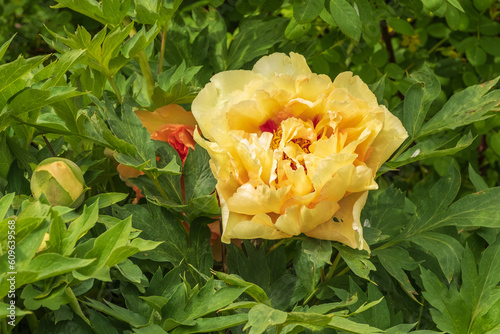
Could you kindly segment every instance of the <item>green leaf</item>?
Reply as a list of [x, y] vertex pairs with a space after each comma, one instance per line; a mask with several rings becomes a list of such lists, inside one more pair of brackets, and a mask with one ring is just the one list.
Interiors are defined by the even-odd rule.
[[401, 80], [404, 76], [404, 70], [397, 64], [393, 63], [389, 63], [385, 66], [384, 71], [387, 76], [388, 77], [392, 79]]
[[65, 284], [61, 284], [57, 286], [52, 288], [48, 291], [41, 291], [37, 289], [31, 284], [25, 287], [22, 291], [21, 296], [24, 300], [25, 307], [28, 309], [35, 310], [42, 306], [54, 311], [58, 309], [63, 305], [67, 304], [71, 301], [71, 297], [66, 293], [67, 283]]
[[33, 259], [30, 264], [28, 268], [31, 271], [38, 272], [38, 280], [42, 280], [47, 278], [52, 277], [66, 273], [82, 268], [88, 265], [94, 261], [94, 259], [85, 259], [73, 258], [65, 257], [59, 254], [55, 253], [46, 253], [38, 256]]
[[[473, 143], [474, 138], [470, 132], [456, 140], [457, 135], [453, 133], [449, 134], [440, 134], [438, 133], [418, 143], [407, 150], [396, 158], [389, 161], [386, 165], [390, 168], [394, 169], [404, 165], [425, 159], [439, 157], [454, 155], [456, 153], [469, 147]], [[448, 147], [448, 144], [457, 141], [455, 146]]]
[[[81, 278], [93, 277], [95, 275], [101, 275], [98, 279], [110, 281], [109, 274], [109, 266], [106, 270], [106, 264], [111, 260], [113, 252], [121, 247], [125, 246], [129, 241], [129, 235], [132, 230], [131, 221], [131, 216], [127, 219], [123, 220], [109, 229], [105, 232], [98, 236], [95, 240], [93, 247], [85, 256], [86, 259], [98, 259], [90, 265], [75, 272], [74, 275], [81, 280]], [[103, 274], [98, 273], [100, 270]], [[104, 272], [100, 269], [104, 268]]]
[[448, 6], [450, 5], [446, 6], [445, 18], [448, 25], [452, 30], [458, 30], [458, 29], [460, 25], [460, 12], [453, 6]]
[[[48, 228], [48, 221], [39, 218], [30, 217], [26, 218], [18, 218], [16, 221], [16, 261], [15, 266], [16, 270], [27, 270], [29, 263], [33, 258], [42, 242], [44, 236]], [[4, 269], [4, 272], [11, 271], [13, 270], [7, 270], [8, 258], [8, 253], [4, 253], [0, 258], [0, 269]], [[7, 233], [5, 233], [3, 238], [7, 238]], [[1, 290], [0, 292], [0, 296], [3, 296]]]
[[7, 136], [5, 132], [0, 135], [1, 140], [0, 143], [0, 177], [6, 179], [9, 171], [10, 166], [14, 160], [10, 151], [9, 147], [7, 143]]
[[253, 307], [248, 313], [248, 322], [245, 326], [243, 330], [250, 328], [249, 334], [259, 334], [264, 333], [267, 329], [269, 327], [277, 325], [282, 324], [287, 320], [287, 313], [282, 311], [277, 310], [263, 304], [258, 305]]
[[334, 316], [330, 322], [328, 323], [327, 327], [352, 333], [367, 334], [378, 333], [382, 333], [383, 331], [379, 329], [370, 326], [366, 324], [357, 323], [348, 319], [338, 316]]
[[369, 275], [370, 271], [376, 270], [374, 265], [370, 261], [370, 255], [366, 251], [354, 249], [344, 245], [340, 245], [336, 243], [333, 243], [333, 247], [335, 247], [340, 253], [343, 259], [351, 270], [358, 276], [363, 278], [369, 280]]
[[72, 222], [62, 236], [61, 245], [61, 250], [63, 255], [69, 255], [73, 253], [76, 244], [78, 240], [90, 230], [95, 224], [97, 222], [99, 210], [98, 202], [97, 202], [89, 206], [85, 205], [82, 214]]
[[500, 90], [495, 90], [489, 93], [488, 92], [498, 81], [500, 77], [482, 84], [469, 87], [454, 95], [450, 98], [439, 112], [435, 115], [424, 125], [418, 135], [420, 137], [448, 129], [454, 129], [487, 118], [486, 113], [496, 107], [500, 102]]
[[500, 133], [498, 132], [493, 132], [489, 137], [489, 145], [496, 155], [500, 156]]
[[296, 21], [300, 24], [308, 23], [312, 21], [319, 16], [324, 7], [324, 0], [295, 0], [293, 3], [293, 14]]
[[174, 208], [174, 210], [186, 213], [186, 218], [191, 221], [200, 216], [207, 217], [212, 217], [216, 216], [220, 214], [220, 209], [218, 200], [216, 192], [214, 192], [209, 195], [202, 196], [192, 199], [188, 205], [184, 207], [180, 208]]
[[[348, 316], [354, 321], [369, 324], [372, 326], [379, 328], [386, 328], [390, 326], [391, 320], [390, 321], [392, 310], [389, 309], [387, 300], [383, 299], [383, 294], [376, 285], [372, 283], [368, 284], [368, 289], [363, 289], [355, 283], [353, 279], [349, 277], [349, 291], [352, 296], [357, 296], [357, 302], [349, 306], [350, 315]], [[345, 299], [350, 295], [345, 295], [345, 291], [339, 291], [339, 289], [334, 289], [341, 299]]]
[[[10, 312], [9, 308], [11, 304], [3, 303], [5, 302], [0, 302], [0, 318], [5, 319], [3, 318], [7, 318], [10, 316]], [[17, 307], [15, 307], [15, 311], [16, 317], [20, 317], [29, 314], [33, 313], [32, 312], [24, 310], [22, 310]]]
[[[312, 306], [308, 308], [306, 305], [305, 311], [307, 312], [311, 312], [320, 314], [324, 314], [329, 313], [334, 310], [336, 309], [343, 308], [350, 306], [354, 304], [358, 301], [358, 298], [356, 294], [352, 294], [354, 295], [346, 296], [345, 300], [341, 301], [342, 302], [329, 303], [325, 303]], [[339, 290], [331, 286], [329, 286], [329, 288], [336, 292], [339, 297], [340, 297], [339, 293], [337, 293]], [[294, 310], [296, 309], [295, 307]]]
[[239, 25], [239, 32], [235, 37], [228, 50], [228, 57], [229, 61], [228, 66], [228, 70], [239, 69], [247, 63], [258, 57], [265, 55], [271, 47], [283, 40], [286, 21], [284, 18], [274, 18], [270, 20], [263, 21], [256, 18], [245, 18]]
[[135, 149], [135, 154], [131, 156], [139, 159], [140, 163], [150, 161], [149, 166], [156, 167], [156, 160], [155, 147], [150, 135], [146, 128], [143, 127], [141, 122], [133, 111], [131, 106], [127, 103], [123, 103], [120, 111], [122, 115], [121, 120], [117, 115], [112, 104], [108, 100], [104, 111], [111, 129], [118, 138], [127, 142], [128, 143], [133, 145]]
[[268, 295], [275, 305], [287, 304], [290, 300], [292, 294], [288, 293], [284, 294], [282, 290], [284, 285], [294, 290], [298, 277], [286, 274], [286, 257], [284, 247], [279, 247], [266, 255], [265, 247], [261, 247], [257, 248], [247, 240], [244, 240], [242, 249], [239, 248], [232, 244], [227, 246], [227, 256], [226, 258], [228, 267], [231, 273], [237, 274], [246, 281], [255, 284], [263, 289]]
[[241, 302], [236, 302], [232, 303], [226, 307], [222, 309], [219, 310], [219, 312], [227, 311], [231, 310], [242, 309], [249, 309], [260, 303], [253, 301], [243, 301]]
[[400, 241], [405, 239], [405, 237], [418, 234], [442, 226], [440, 223], [440, 218], [447, 208], [456, 197], [460, 187], [460, 173], [458, 164], [456, 162], [452, 162], [448, 170], [448, 174], [436, 182], [427, 192], [428, 196], [415, 203], [417, 208], [416, 213], [400, 235], [396, 237], [396, 240]]
[[449, 4], [450, 4], [459, 10], [463, 13], [465, 13], [465, 12], [463, 8], [458, 0], [447, 0]]
[[81, 301], [86, 305], [91, 307], [101, 312], [133, 326], [134, 327], [143, 327], [149, 323], [148, 319], [147, 319], [140, 315], [127, 309], [111, 303], [112, 302], [105, 301], [107, 305], [88, 298], [88, 302]]
[[375, 95], [377, 98], [377, 102], [380, 104], [384, 104], [384, 99], [383, 94], [384, 96], [385, 87], [386, 75], [384, 74], [384, 75], [374, 83], [370, 85], [369, 84], [370, 89]]
[[416, 136], [421, 128], [428, 111], [432, 102], [436, 99], [440, 92], [440, 84], [437, 78], [431, 69], [425, 64], [422, 69], [419, 71], [412, 73], [411, 77], [417, 81], [408, 90], [405, 96], [404, 102], [404, 111], [403, 124], [411, 139]]
[[181, 84], [187, 84], [191, 82], [194, 76], [198, 73], [202, 66], [196, 66], [186, 67], [185, 60], [178, 66], [173, 66], [168, 70], [160, 74], [158, 80], [158, 85], [163, 91], [168, 93], [172, 91], [174, 86]]
[[173, 16], [182, 2], [182, 0], [176, 0], [167, 4], [161, 1], [153, 0], [142, 1], [135, 0], [136, 21], [143, 24], [153, 24], [157, 21], [160, 26], [166, 26], [170, 21]]
[[477, 41], [477, 43], [473, 45], [469, 45], [466, 49], [466, 54], [467, 58], [471, 64], [471, 65], [475, 66], [479, 66], [485, 63], [487, 59], [487, 56], [485, 52], [479, 45], [479, 41]]
[[491, 318], [492, 314], [498, 313], [497, 309], [492, 309], [500, 302], [500, 292], [496, 287], [500, 281], [500, 264], [496, 260], [500, 254], [500, 239], [485, 249], [479, 264], [479, 272], [477, 271], [474, 256], [469, 248], [466, 248], [462, 262], [462, 285], [458, 293], [455, 283], [448, 289], [432, 272], [422, 269], [422, 279], [425, 289], [424, 296], [435, 309], [431, 309], [431, 314], [438, 328], [444, 331], [456, 333], [485, 333], [500, 326], [500, 318]]
[[397, 32], [406, 35], [411, 36], [415, 34], [414, 30], [410, 23], [409, 22], [399, 18], [393, 17], [388, 17], [386, 21], [387, 21], [387, 24]]
[[108, 23], [100, 17], [102, 17], [102, 9], [96, 1], [92, 0], [57, 0], [58, 4], [52, 7], [55, 8], [62, 8], [67, 7], [84, 15], [94, 19], [104, 24]]
[[233, 285], [246, 288], [245, 292], [253, 298], [258, 302], [266, 305], [271, 306], [270, 300], [263, 289], [257, 285], [253, 284], [254, 283], [247, 282], [240, 277], [236, 275], [232, 274], [231, 275], [220, 272], [214, 271], [213, 273], [220, 279], [226, 283], [226, 284]]
[[50, 79], [43, 84], [41, 88], [46, 89], [53, 86], [56, 86], [61, 79], [66, 73], [79, 59], [85, 52], [85, 50], [79, 49], [71, 50], [63, 54], [58, 60], [52, 70]]
[[355, 9], [345, 0], [330, 0], [329, 9], [330, 13], [340, 29], [344, 34], [353, 39], [359, 41], [361, 34], [361, 21]]
[[[166, 318], [167, 313], [169, 318], [174, 321], [169, 327], [173, 328], [180, 324], [195, 324], [193, 320], [212, 313], [234, 302], [246, 289], [241, 287], [223, 287], [215, 291], [215, 282], [213, 276], [186, 304], [185, 308], [179, 308], [179, 304], [175, 305], [169, 301], [162, 309], [162, 315]], [[176, 308], [175, 312], [169, 312], [173, 306]], [[164, 323], [163, 328], [167, 330]]]
[[211, 194], [215, 189], [216, 181], [212, 173], [209, 162], [210, 161], [210, 157], [206, 151], [200, 146], [196, 145], [194, 151], [190, 151], [184, 163], [183, 171], [185, 191], [185, 202], [189, 203], [192, 199]]
[[175, 289], [179, 286], [183, 285], [180, 275], [181, 271], [180, 265], [170, 270], [163, 276], [161, 268], [159, 267], [151, 279], [148, 287], [146, 291], [146, 296], [160, 296], [164, 297], [168, 300], [174, 293]]
[[122, 207], [114, 206], [119, 218], [124, 219], [133, 214], [132, 221], [133, 227], [141, 230], [141, 237], [148, 240], [159, 241], [163, 242], [155, 249], [148, 252], [147, 256], [139, 254], [136, 256], [145, 257], [155, 261], [164, 262], [169, 262], [177, 266], [184, 258], [187, 250], [186, 232], [181, 222], [177, 221], [170, 213], [160, 207], [151, 204], [146, 207], [134, 205], [126, 205]]
[[2, 59], [5, 54], [7, 50], [10, 45], [10, 44], [16, 35], [14, 34], [11, 38], [2, 44], [2, 46], [0, 46], [0, 60], [2, 60]]
[[435, 226], [444, 226], [453, 225], [459, 227], [481, 226], [488, 227], [500, 227], [500, 213], [498, 209], [498, 204], [500, 200], [500, 187], [495, 187], [464, 196], [453, 204], [445, 211], [435, 219]]
[[490, 5], [496, 0], [473, 0], [474, 5], [477, 10], [481, 12], [485, 10], [490, 7]]
[[[10, 97], [25, 87], [25, 82], [22, 78], [23, 76], [44, 62], [49, 56], [40, 56], [26, 59], [21, 57], [12, 62], [0, 66], [0, 106], [4, 105]], [[19, 87], [18, 84], [22, 84]]]
[[[300, 280], [303, 286], [309, 294], [313, 293], [315, 290], [320, 278], [320, 271], [326, 264], [330, 257], [332, 252], [331, 243], [330, 241], [315, 239], [305, 239], [300, 245], [300, 249], [293, 260], [296, 273]], [[318, 257], [314, 254], [317, 250], [319, 254]]]
[[436, 257], [445, 276], [448, 280], [450, 282], [457, 276], [460, 270], [460, 264], [464, 249], [460, 242], [448, 235], [434, 232], [426, 232], [419, 235], [410, 237], [408, 240], [422, 247], [426, 252], [430, 253]]
[[314, 239], [309, 238], [302, 241], [302, 250], [305, 254], [309, 256], [310, 259], [314, 264], [317, 269], [323, 267], [327, 264], [331, 264], [330, 260], [332, 253], [332, 245], [330, 241], [326, 240]]
[[9, 109], [11, 109], [10, 114], [16, 116], [23, 113], [27, 113], [34, 110], [38, 109], [47, 104], [46, 102], [50, 95], [50, 92], [45, 90], [31, 89], [26, 89], [14, 97], [8, 105]]
[[[491, 307], [500, 300], [500, 292], [497, 287], [500, 280], [500, 264], [497, 260], [500, 255], [500, 239], [492, 244], [483, 252], [479, 265], [479, 270], [477, 273], [471, 251], [468, 251], [464, 260], [464, 264], [462, 274], [462, 285], [460, 293], [471, 312], [471, 318], [473, 333], [477, 320], [485, 316]], [[496, 327], [500, 326], [500, 319], [492, 319], [491, 327]]]
[[134, 264], [131, 260], [127, 259], [126, 259], [119, 263], [115, 266], [124, 277], [131, 282], [135, 283], [140, 284], [142, 279], [143, 275], [142, 271], [138, 265]]
[[8, 212], [11, 206], [15, 196], [15, 193], [4, 194], [0, 199], [0, 221], [5, 219]]
[[97, 202], [98, 202], [99, 205], [99, 209], [101, 209], [112, 205], [122, 201], [123, 200], [128, 196], [128, 194], [112, 192], [108, 192], [106, 193], [102, 193], [89, 198], [83, 203], [88, 206], [89, 206]]
[[[207, 218], [200, 218], [191, 222], [189, 233], [189, 248], [186, 257], [188, 264], [192, 265], [203, 274], [208, 275], [210, 274], [210, 268], [212, 268], [214, 263], [210, 244], [211, 232], [206, 223], [214, 221]], [[198, 280], [198, 275], [194, 275], [197, 282]]]
[[362, 212], [365, 238], [370, 246], [378, 243], [388, 238], [393, 237], [400, 233], [403, 227], [400, 225], [409, 218], [404, 211], [405, 207], [405, 196], [399, 189], [395, 189], [392, 185], [385, 189], [370, 192], [367, 202]]
[[476, 189], [477, 192], [483, 191], [489, 189], [489, 187], [483, 179], [474, 169], [470, 163], [468, 168], [469, 174], [469, 178], [472, 183]]
[[373, 255], [377, 257], [382, 265], [387, 271], [387, 272], [397, 280], [408, 293], [412, 294], [416, 294], [417, 292], [411, 284], [404, 270], [410, 271], [416, 269], [418, 265], [413, 258], [411, 258], [408, 252], [404, 249], [400, 247], [392, 247], [389, 249], [382, 249], [373, 251]]
[[126, 1], [118, 0], [110, 0], [102, 2], [102, 15], [102, 19], [109, 23], [113, 25], [118, 25], [122, 22], [130, 8], [131, 0], [124, 0]]
[[426, 8], [427, 7], [432, 12], [436, 11], [445, 4], [445, 0], [422, 0], [422, 2]]
[[291, 40], [296, 40], [302, 37], [309, 31], [311, 27], [311, 23], [301, 24], [297, 23], [297, 21], [292, 17], [285, 30], [285, 37]]
[[221, 331], [241, 325], [248, 321], [248, 315], [244, 313], [242, 314], [238, 314], [208, 318], [203, 318], [197, 319], [193, 326], [180, 326], [176, 328], [173, 332], [174, 334], [189, 333], [207, 333]]
[[120, 55], [114, 57], [110, 63], [110, 71], [113, 75], [116, 73], [131, 60], [138, 55], [140, 56], [139, 53], [147, 48], [154, 40], [160, 30], [157, 25], [153, 25], [147, 32], [144, 26], [139, 32], [138, 32], [129, 39], [120, 49]]
[[305, 327], [314, 326], [326, 326], [331, 320], [334, 315], [333, 314], [329, 315], [323, 315], [314, 313], [300, 312], [289, 312], [286, 320], [285, 325], [291, 324], [302, 325]]
[[189, 300], [184, 311], [188, 315], [189, 319], [195, 319], [209, 314], [229, 305], [237, 299], [247, 288], [245, 287], [241, 287], [225, 286], [214, 291], [214, 283], [213, 276], [200, 290], [195, 296]]
[[124, 154], [126, 155], [133, 156], [135, 155], [135, 149], [133, 145], [127, 142], [116, 137], [107, 126], [105, 122], [100, 118], [96, 115], [92, 115], [86, 114], [88, 121], [84, 125], [86, 129], [94, 140], [106, 147]]

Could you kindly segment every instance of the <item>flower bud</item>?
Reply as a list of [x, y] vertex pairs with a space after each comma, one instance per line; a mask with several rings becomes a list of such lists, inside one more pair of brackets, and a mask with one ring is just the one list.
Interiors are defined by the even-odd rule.
[[84, 199], [85, 188], [85, 184], [82, 171], [75, 163], [67, 159], [55, 157], [46, 159], [39, 164], [33, 173], [31, 181], [31, 190], [34, 198], [38, 200], [43, 193], [52, 206], [67, 206], [75, 208], [81, 205]]

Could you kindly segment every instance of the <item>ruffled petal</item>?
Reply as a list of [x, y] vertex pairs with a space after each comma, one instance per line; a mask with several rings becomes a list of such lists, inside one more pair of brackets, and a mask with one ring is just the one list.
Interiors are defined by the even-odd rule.
[[368, 192], [352, 194], [345, 197], [339, 203], [340, 209], [335, 213], [335, 217], [311, 230], [311, 231], [304, 233], [311, 237], [321, 239], [336, 241], [343, 243], [353, 248], [369, 250], [368, 245], [364, 242], [362, 230], [362, 226], [360, 222], [360, 217], [361, 211], [366, 202]]

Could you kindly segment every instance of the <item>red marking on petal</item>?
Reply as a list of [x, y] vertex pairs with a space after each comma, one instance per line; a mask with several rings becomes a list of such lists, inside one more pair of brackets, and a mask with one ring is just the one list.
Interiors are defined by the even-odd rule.
[[320, 120], [320, 119], [319, 115], [316, 115], [312, 121], [313, 121], [313, 126], [316, 127]]
[[276, 131], [278, 127], [274, 120], [267, 120], [266, 122], [262, 124], [259, 128], [260, 128], [261, 132], [270, 132], [272, 133]]

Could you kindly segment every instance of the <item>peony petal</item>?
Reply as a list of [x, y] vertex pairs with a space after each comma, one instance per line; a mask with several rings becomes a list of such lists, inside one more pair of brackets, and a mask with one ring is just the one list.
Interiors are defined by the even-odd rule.
[[365, 162], [367, 166], [374, 170], [378, 170], [383, 163], [389, 159], [394, 152], [404, 141], [409, 135], [398, 118], [392, 114], [384, 106], [380, 106], [385, 115], [384, 126], [372, 144], [372, 150], [369, 158]]
[[289, 57], [282, 53], [276, 53], [260, 58], [254, 66], [252, 71], [263, 75], [268, 78], [272, 78], [275, 76], [287, 75], [294, 78], [311, 74], [312, 73], [306, 62], [305, 58], [302, 55], [291, 52]]
[[344, 88], [354, 97], [364, 100], [368, 103], [368, 107], [372, 108], [378, 106], [377, 100], [374, 94], [364, 82], [357, 76], [353, 76], [353, 72], [343, 72], [338, 75], [333, 82], [333, 86], [340, 88]]
[[318, 226], [305, 234], [311, 237], [316, 238], [341, 242], [353, 248], [369, 250], [368, 245], [364, 242], [362, 232], [362, 226], [360, 222], [360, 215], [367, 198], [368, 192], [352, 194], [339, 201], [340, 208], [335, 214], [334, 218]]
[[226, 225], [223, 230], [223, 234], [221, 238], [222, 242], [229, 243], [233, 239], [256, 239], [254, 238], [275, 239], [288, 238], [292, 236], [275, 229], [271, 219], [267, 214], [260, 214], [253, 216], [243, 215], [235, 213], [229, 213]]
[[329, 220], [339, 208], [338, 204], [334, 202], [322, 201], [312, 208], [299, 204], [288, 207], [283, 214], [280, 215], [275, 224], [276, 228], [285, 233], [292, 235], [297, 235], [311, 231], [319, 225]]
[[143, 125], [148, 131], [151, 134], [158, 130], [162, 125], [167, 124], [180, 124], [195, 127], [197, 123], [192, 113], [187, 111], [179, 105], [173, 104], [169, 104], [171, 105], [164, 106], [157, 109], [153, 112], [142, 110], [135, 111], [135, 113], [141, 121]]
[[264, 184], [260, 184], [256, 187], [255, 187], [248, 183], [241, 185], [233, 195], [227, 199], [227, 204], [230, 211], [237, 213], [249, 215], [255, 215], [261, 213], [268, 213], [273, 212], [279, 214], [283, 204], [287, 199], [287, 195], [289, 191], [290, 187], [285, 187], [277, 189]]
[[352, 165], [356, 158], [356, 154], [348, 153], [340, 153], [338, 154], [333, 154], [325, 158], [321, 159], [316, 158], [312, 155], [305, 156], [306, 165], [308, 172], [309, 177], [310, 177], [315, 189], [321, 189], [332, 177], [335, 173], [343, 167], [347, 166]]

